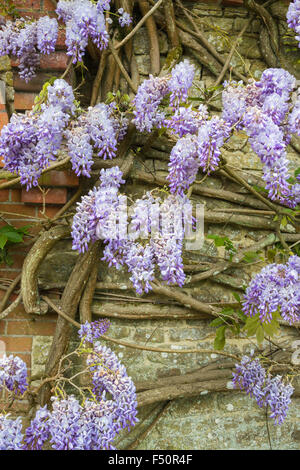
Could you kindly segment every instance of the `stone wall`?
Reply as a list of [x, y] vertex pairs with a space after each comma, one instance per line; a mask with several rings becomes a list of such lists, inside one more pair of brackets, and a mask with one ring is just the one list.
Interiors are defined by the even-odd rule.
[[[187, 319], [113, 319], [114, 311], [140, 315], [142, 305], [144, 314], [150, 309], [155, 296], [150, 294], [141, 299], [130, 289], [127, 272], [123, 271], [118, 272], [101, 262], [99, 266], [98, 282], [92, 307], [94, 319], [109, 315], [112, 324], [108, 334], [113, 338], [137, 344], [178, 350], [193, 349], [210, 349], [210, 354], [186, 353], [161, 353], [131, 349], [107, 342], [107, 346], [114, 350], [135, 381], [166, 377], [194, 370], [218, 358], [213, 349], [215, 329], [209, 325], [211, 320], [201, 319], [197, 316]], [[258, 408], [256, 404], [242, 393], [229, 390], [225, 393], [201, 393], [198, 397], [174, 400], [147, 437], [139, 444], [138, 449], [267, 449], [269, 445], [265, 411]], [[197, 15], [196, 22], [220, 54], [226, 55], [238, 33], [249, 19], [249, 12], [241, 6], [220, 6], [216, 3], [186, 2], [187, 6]], [[12, 334], [16, 341], [20, 339], [32, 342], [32, 373], [42, 372], [50, 345], [56, 316], [48, 313], [46, 317], [29, 318], [20, 308], [3, 322], [1, 339], [9, 344]], [[183, 290], [204, 302], [224, 302], [235, 301], [232, 292], [241, 292], [254, 273], [261, 269], [261, 264], [255, 264], [243, 269], [226, 270], [226, 275], [219, 275], [191, 286], [187, 283]], [[238, 71], [257, 80], [266, 66], [259, 46], [260, 20], [254, 19], [245, 32], [230, 63]], [[39, 279], [41, 288], [55, 290], [63, 287], [77, 258], [68, 239], [57, 244], [42, 266]], [[146, 168], [159, 177], [167, 177], [168, 145], [163, 138], [157, 140], [149, 150], [143, 163], [137, 157], [127, 195], [139, 196], [155, 185], [142, 183], [135, 178]], [[242, 223], [229, 213], [226, 222], [205, 223], [205, 235], [216, 233], [222, 236], [228, 236], [237, 249], [250, 246], [268, 235], [270, 231], [254, 229], [247, 223]], [[248, 181], [258, 181], [261, 174], [261, 163], [243, 136], [235, 135], [223, 152], [231, 165], [243, 171]], [[288, 416], [283, 426], [277, 427], [269, 423], [271, 441], [273, 449], [300, 449], [300, 399], [294, 398]], [[197, 70], [190, 96], [196, 98], [203, 96], [203, 91], [214, 84], [216, 77], [198, 62], [190, 50], [185, 49], [183, 57], [195, 62]], [[141, 77], [146, 78], [149, 73], [149, 48], [146, 28], [141, 28], [134, 40], [134, 49]], [[163, 405], [144, 407], [139, 413], [140, 423], [128, 437], [125, 433], [117, 444], [117, 448], [125, 448], [159, 414]], [[185, 260], [203, 262], [224, 257], [224, 247], [216, 248], [211, 240], [206, 239], [204, 246], [199, 252], [185, 252]], [[205, 212], [235, 210], [247, 207], [202, 195], [192, 195], [192, 201], [205, 204]], [[208, 178], [203, 184], [204, 188], [232, 191], [244, 197], [247, 193], [238, 185], [219, 174]], [[249, 353], [254, 346], [251, 338], [227, 336], [225, 352]], [[279, 25], [282, 38], [287, 32], [284, 17], [288, 2], [278, 1], [271, 7]], [[288, 347], [298, 336], [296, 330], [284, 326], [277, 340]], [[182, 316], [184, 308], [171, 303], [166, 299], [160, 298], [156, 308], [161, 312], [171, 307]], [[163, 64], [169, 49], [167, 36], [160, 32], [161, 60]], [[299, 155], [290, 147], [291, 168], [299, 166]], [[221, 109], [219, 96], [213, 103], [216, 114]], [[282, 46], [287, 48], [294, 42], [291, 37]], [[120, 79], [121, 91], [127, 91], [126, 84]], [[116, 290], [108, 289], [113, 282], [119, 286]], [[77, 343], [75, 329], [71, 346]]]

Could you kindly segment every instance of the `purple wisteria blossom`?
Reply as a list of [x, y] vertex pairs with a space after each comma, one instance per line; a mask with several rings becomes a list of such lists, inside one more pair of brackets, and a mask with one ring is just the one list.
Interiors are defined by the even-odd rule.
[[23, 446], [22, 442], [23, 438], [22, 429], [22, 420], [21, 416], [16, 419], [10, 419], [8, 415], [4, 415], [0, 414], [0, 450], [23, 450]]
[[25, 114], [13, 114], [10, 122], [2, 129], [0, 137], [0, 155], [2, 156], [6, 170], [20, 175], [22, 185], [26, 185], [27, 190], [38, 184], [38, 179], [41, 175], [42, 171], [49, 166], [51, 160], [54, 160], [61, 145], [64, 131], [70, 120], [70, 113], [74, 113], [74, 97], [72, 89], [63, 79], [57, 79], [53, 85], [48, 86], [48, 101], [42, 105], [39, 111], [32, 111]]
[[27, 21], [23, 18], [18, 19], [13, 22], [8, 21], [0, 27], [0, 56], [5, 55], [11, 55], [16, 57], [19, 62], [19, 76], [27, 82], [33, 78], [36, 74], [36, 70], [39, 64], [39, 53], [48, 54], [54, 51], [57, 40], [58, 32], [58, 24], [56, 19], [51, 19], [47, 16], [32, 21], [32, 20]]
[[24, 447], [25, 450], [42, 450], [44, 443], [48, 440], [50, 436], [49, 421], [50, 413], [46, 405], [38, 409], [35, 416], [31, 421], [30, 425], [26, 428], [25, 432], [24, 441], [25, 442]]
[[118, 20], [121, 27], [128, 26], [132, 23], [132, 18], [129, 13], [127, 13], [123, 8], [119, 8], [121, 9], [118, 9], [118, 13], [121, 15]]
[[274, 425], [281, 425], [286, 418], [288, 409], [294, 389], [290, 384], [286, 384], [282, 381], [282, 377], [278, 375], [272, 378], [266, 371], [260, 363], [258, 358], [254, 359], [253, 357], [243, 356], [241, 362], [237, 364], [234, 372], [233, 373], [233, 384], [235, 388], [239, 388], [255, 399], [259, 407], [267, 407], [270, 411], [270, 418], [274, 419]]
[[[130, 279], [138, 294], [152, 290], [151, 283], [155, 278], [155, 270], [157, 266], [163, 280], [170, 284], [183, 285], [185, 278], [182, 259], [182, 249], [184, 234], [184, 226], [192, 226], [193, 222], [191, 205], [188, 199], [177, 194], [168, 196], [163, 200], [159, 197], [153, 197], [149, 192], [141, 199], [136, 200], [130, 209], [131, 213], [131, 222], [128, 226], [127, 211], [127, 198], [118, 193], [119, 185], [123, 183], [122, 174], [118, 167], [107, 170], [102, 169], [99, 186], [90, 191], [77, 205], [77, 210], [73, 220], [72, 230], [73, 248], [81, 252], [86, 251], [89, 243], [100, 239], [104, 241], [103, 260], [118, 269], [125, 265], [130, 275]], [[145, 240], [151, 236], [150, 242]]]
[[[52, 406], [48, 410], [47, 405], [38, 409], [35, 416], [22, 435], [22, 418], [10, 419], [8, 414], [4, 415], [0, 414], [0, 450], [42, 450], [46, 443], [56, 450], [105, 450], [114, 449], [113, 442], [116, 436], [121, 430], [135, 425], [137, 421], [137, 410], [136, 391], [133, 381], [128, 375], [125, 368], [118, 360], [115, 354], [108, 348], [95, 341], [104, 334], [111, 323], [105, 319], [90, 323], [86, 322], [79, 330], [79, 336], [85, 341], [91, 342], [91, 351], [87, 358], [87, 365], [92, 375], [93, 392], [89, 389], [89, 395], [81, 396], [81, 401], [73, 395], [67, 396], [61, 388], [60, 394], [52, 397]], [[10, 367], [9, 372], [11, 376], [16, 375], [16, 370]], [[19, 364], [20, 359], [16, 358], [15, 364]]]
[[67, 2], [60, 0], [57, 5], [56, 12], [61, 19], [66, 23], [66, 38], [67, 54], [72, 57], [74, 63], [82, 61], [89, 39], [101, 50], [107, 47], [109, 37], [106, 29], [106, 25], [102, 7], [110, 6], [108, 1], [105, 6], [101, 1], [98, 6], [89, 0], [72, 0]]
[[208, 118], [208, 113], [207, 109], [205, 105], [200, 105], [198, 110], [193, 110], [191, 105], [188, 107], [180, 107], [176, 108], [173, 114], [167, 119], [162, 123], [165, 127], [169, 128], [172, 134], [178, 134], [180, 138], [188, 134], [195, 134], [198, 130], [199, 126]]
[[263, 179], [265, 180], [269, 198], [280, 203], [293, 208], [299, 203], [299, 188], [289, 182], [289, 162], [286, 156], [286, 147], [291, 138], [290, 133], [299, 134], [300, 110], [298, 95], [292, 101], [293, 91], [296, 85], [296, 79], [287, 71], [277, 68], [271, 68], [264, 71], [260, 80], [256, 82], [252, 81], [245, 87], [242, 83], [231, 82], [226, 84], [222, 95], [223, 103], [223, 109], [222, 118], [237, 129], [245, 131], [249, 137], [249, 142], [253, 150], [260, 158], [263, 164]]
[[177, 106], [181, 102], [186, 102], [188, 95], [188, 91], [192, 85], [193, 79], [194, 79], [195, 69], [193, 65], [186, 59], [181, 62], [172, 69], [171, 76], [168, 82], [169, 93], [171, 93], [170, 98], [170, 102], [171, 106]]
[[12, 355], [8, 356], [4, 355], [0, 360], [0, 390], [5, 387], [16, 395], [23, 395], [26, 390], [28, 386], [27, 379], [27, 368], [25, 362], [17, 356]]
[[220, 149], [230, 134], [230, 127], [225, 121], [214, 115], [211, 120], [208, 120], [200, 126], [197, 136], [197, 154], [199, 165], [205, 173], [210, 174], [211, 172], [216, 170], [219, 164], [221, 152]]
[[37, 46], [39, 51], [43, 54], [49, 54], [55, 51], [55, 46], [57, 41], [58, 33], [58, 24], [55, 18], [50, 18], [47, 16], [39, 18], [37, 22]]
[[90, 142], [90, 137], [86, 131], [85, 127], [77, 127], [65, 133], [68, 143], [68, 152], [71, 159], [72, 168], [77, 176], [84, 175], [82, 176], [90, 177], [91, 168], [94, 162], [93, 159], [93, 147]]
[[[73, 249], [84, 253], [88, 248], [88, 244], [95, 241], [100, 238], [107, 238], [107, 234], [111, 234], [110, 227], [110, 220], [114, 221], [117, 208], [120, 203], [120, 197], [118, 194], [119, 185], [123, 183], [122, 174], [117, 166], [113, 168], [101, 171], [100, 182], [100, 186], [89, 191], [89, 193], [82, 198], [81, 202], [77, 203], [77, 208], [76, 213], [73, 219], [72, 230], [71, 234], [73, 239]], [[110, 181], [114, 181], [113, 185]]]
[[179, 194], [183, 194], [184, 190], [189, 188], [190, 185], [194, 182], [199, 168], [199, 164], [197, 151], [198, 149], [196, 136], [191, 135], [187, 135], [178, 140], [174, 147], [172, 149], [170, 156], [170, 161], [168, 165], [169, 169], [168, 179], [171, 192], [173, 193], [177, 191]]
[[59, 106], [62, 112], [67, 113], [73, 114], [75, 112], [74, 97], [73, 89], [65, 80], [61, 79], [56, 79], [53, 84], [48, 86], [47, 91], [47, 100], [50, 105]]
[[298, 47], [300, 47], [300, 4], [299, 0], [293, 0], [289, 5], [289, 7], [287, 13], [287, 22], [289, 27], [295, 30], [296, 34], [296, 38], [299, 42]]
[[263, 268], [251, 281], [246, 291], [244, 298], [243, 310], [246, 315], [252, 317], [259, 313], [260, 322], [270, 322], [275, 312], [279, 311], [283, 319], [291, 324], [300, 320], [300, 280], [299, 257], [295, 255], [290, 257], [286, 264], [270, 264]]
[[78, 332], [79, 337], [85, 341], [91, 343], [92, 343], [106, 333], [110, 325], [110, 321], [105, 319], [102, 319], [102, 320], [91, 322], [86, 321], [81, 327]]
[[[119, 362], [115, 354], [108, 347], [96, 343], [94, 346], [94, 352], [88, 357], [87, 362], [93, 375], [92, 379], [94, 387], [93, 390], [96, 396], [102, 399], [104, 407], [110, 411], [111, 423], [111, 430], [116, 434], [123, 428], [129, 428], [137, 423], [137, 411], [136, 390], [133, 382], [127, 374], [125, 367]], [[112, 396], [112, 401], [106, 397], [106, 392]]]
[[151, 132], [152, 128], [155, 127], [160, 126], [164, 118], [164, 113], [158, 110], [160, 104], [169, 91], [168, 84], [168, 80], [165, 78], [154, 77], [150, 75], [149, 79], [145, 80], [139, 87], [136, 95], [133, 101], [135, 108], [133, 112], [134, 116], [134, 120], [133, 121], [137, 129], [141, 132], [148, 131], [146, 132]]

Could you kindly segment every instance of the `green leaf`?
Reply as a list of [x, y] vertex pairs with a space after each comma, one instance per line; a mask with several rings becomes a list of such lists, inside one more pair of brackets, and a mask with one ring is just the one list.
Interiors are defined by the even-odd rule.
[[287, 225], [288, 221], [286, 216], [283, 216], [281, 220], [281, 226], [284, 227]]
[[273, 249], [269, 249], [267, 252], [267, 258], [270, 263], [273, 263], [274, 262], [277, 251], [275, 248]]
[[224, 321], [222, 318], [216, 318], [208, 325], [210, 326], [214, 326], [212, 327], [217, 326], [215, 327], [222, 325], [223, 325]]
[[244, 327], [247, 332], [248, 337], [249, 336], [252, 336], [257, 333], [256, 332], [256, 331], [260, 324], [259, 314], [257, 314], [253, 317], [248, 317], [246, 321], [245, 327]]
[[0, 230], [0, 234], [1, 234], [8, 239], [7, 240], [13, 243], [19, 243], [23, 241], [23, 235], [18, 232], [15, 228], [9, 225], [6, 226], [1, 228]]
[[17, 232], [6, 232], [5, 234], [10, 242], [15, 243], [21, 243], [23, 240], [23, 236]]
[[256, 260], [259, 258], [259, 254], [258, 253], [249, 251], [250, 252], [245, 252], [244, 256], [242, 260], [243, 261], [247, 262], [245, 263], [250, 263]]
[[222, 326], [217, 329], [216, 336], [214, 342], [214, 348], [217, 350], [221, 350], [224, 348], [226, 340], [225, 337], [225, 335], [226, 325]]
[[28, 224], [30, 225], [26, 225], [21, 227], [17, 229], [19, 233], [28, 234], [28, 232], [29, 228], [33, 225]]
[[23, 228], [18, 229], [9, 224], [5, 226], [0, 228], [0, 233], [5, 236], [6, 236], [8, 240], [12, 243], [19, 243], [23, 241], [24, 232], [25, 234], [28, 226], [24, 226]]
[[270, 323], [265, 322], [262, 324], [264, 331], [268, 337], [269, 336], [272, 337], [277, 334], [280, 327], [278, 320], [280, 317], [280, 315], [276, 313], [272, 315], [274, 316], [273, 317]]
[[234, 292], [232, 293], [235, 299], [239, 302], [241, 301], [241, 299], [238, 293]]
[[258, 344], [261, 344], [263, 342], [264, 338], [264, 330], [262, 325], [259, 325], [256, 331], [256, 337]]
[[221, 312], [221, 315], [224, 316], [230, 316], [235, 314], [235, 310], [233, 308], [229, 307], [224, 307]]
[[3, 249], [8, 239], [4, 234], [0, 233], [0, 248]]

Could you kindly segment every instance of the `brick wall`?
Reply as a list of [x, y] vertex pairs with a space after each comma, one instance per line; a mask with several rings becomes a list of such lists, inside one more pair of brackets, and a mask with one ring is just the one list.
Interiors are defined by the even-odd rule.
[[[32, 224], [29, 233], [34, 236], [41, 228], [40, 221], [48, 217], [53, 217], [72, 195], [78, 185], [78, 178], [70, 171], [52, 171], [42, 177], [38, 182], [44, 193], [38, 188], [34, 188], [28, 191], [18, 186], [0, 190], [0, 227], [5, 224], [4, 220], [17, 227]], [[0, 58], [0, 80], [5, 81], [7, 89], [7, 96], [16, 111], [24, 111], [32, 108], [35, 97], [40, 91], [44, 82], [52, 76], [59, 77], [66, 68], [68, 58], [64, 50], [64, 30], [60, 29], [56, 51], [48, 56], [41, 56], [40, 66], [37, 76], [27, 84], [19, 78], [17, 71], [17, 62], [11, 61], [7, 58]], [[42, 317], [27, 315], [21, 304], [16, 310], [0, 322], [0, 353], [5, 348], [7, 354], [16, 354], [24, 360], [30, 370], [33, 338], [37, 336], [52, 336], [54, 332], [57, 314], [48, 314]], [[0, 300], [11, 281], [20, 273], [25, 255], [31, 247], [30, 238], [26, 238], [26, 246], [21, 245], [9, 251], [13, 259], [13, 265], [0, 264]], [[14, 4], [22, 16], [40, 17], [47, 14], [54, 15], [54, 6], [51, 0], [15, 0]], [[0, 105], [0, 130], [8, 121], [5, 105]], [[71, 83], [73, 82], [73, 73], [72, 70], [66, 79]], [[16, 407], [21, 410], [25, 404], [16, 402]], [[16, 298], [17, 290], [11, 297], [10, 302]]]

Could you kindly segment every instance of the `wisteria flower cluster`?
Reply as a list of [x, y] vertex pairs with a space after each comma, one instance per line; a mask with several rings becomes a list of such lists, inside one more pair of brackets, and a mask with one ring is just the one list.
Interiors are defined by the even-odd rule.
[[298, 42], [299, 42], [298, 47], [300, 47], [300, 1], [298, 0], [293, 0], [289, 5], [289, 7], [287, 13], [287, 20], [288, 26], [296, 32], [296, 38]]
[[0, 450], [23, 450], [23, 446], [22, 419], [21, 417], [14, 419], [9, 418], [9, 414], [5, 415], [0, 413]]
[[28, 386], [27, 379], [27, 368], [26, 364], [23, 360], [18, 357], [12, 355], [8, 356], [4, 355], [0, 360], [0, 392], [4, 387], [8, 390], [12, 392], [16, 395], [23, 395], [26, 390]]
[[120, 115], [120, 119], [113, 102], [109, 105], [99, 103], [77, 117], [72, 87], [63, 79], [57, 79], [47, 89], [47, 101], [41, 105], [40, 109], [30, 111], [25, 114], [13, 114], [10, 122], [2, 128], [0, 136], [0, 155], [3, 159], [5, 169], [20, 176], [22, 185], [26, 185], [27, 190], [38, 184], [38, 180], [43, 170], [49, 166], [51, 161], [55, 160], [63, 142], [66, 142], [73, 169], [78, 176], [83, 175], [89, 178], [93, 160], [93, 154], [95, 150], [98, 156], [104, 159], [116, 157], [117, 143], [126, 135], [128, 121]]
[[[252, 148], [260, 158], [263, 164], [263, 176], [270, 199], [274, 200], [293, 208], [300, 202], [300, 182], [290, 184], [289, 163], [286, 153], [286, 147], [290, 141], [292, 134], [300, 135], [300, 94], [295, 92], [296, 80], [288, 71], [272, 68], [264, 71], [259, 81], [251, 81], [245, 86], [240, 82], [226, 83], [222, 94], [223, 112], [221, 117], [214, 116], [210, 119], [205, 105], [200, 105], [199, 109], [183, 106], [183, 102], [187, 100], [187, 93], [192, 84], [194, 73], [193, 65], [185, 60], [172, 69], [171, 76], [149, 78], [142, 83], [133, 102], [134, 106], [134, 122], [138, 130], [150, 132], [154, 128], [165, 127], [180, 137], [171, 152], [168, 178], [171, 192], [183, 194], [195, 180], [199, 169], [208, 174], [216, 170], [219, 166], [221, 155], [221, 148], [231, 136], [234, 129], [246, 132]], [[166, 118], [167, 96], [172, 113]]]
[[205, 173], [209, 174], [217, 168], [220, 162], [221, 148], [225, 141], [230, 135], [230, 126], [221, 118], [215, 116], [208, 120], [203, 119], [200, 123], [199, 127], [199, 119], [196, 134], [188, 133], [177, 141], [170, 154], [169, 171], [168, 178], [171, 192], [181, 194], [185, 192], [195, 180], [200, 167]]
[[284, 320], [291, 324], [300, 321], [300, 257], [295, 255], [290, 257], [286, 264], [270, 264], [263, 268], [252, 280], [246, 290], [244, 298], [243, 309], [245, 315], [252, 317], [259, 313], [260, 322], [271, 322], [274, 312], [279, 312]]
[[300, 99], [298, 94], [292, 99], [293, 91], [296, 85], [296, 80], [290, 73], [282, 69], [271, 68], [264, 71], [259, 82], [250, 82], [247, 86], [235, 82], [227, 83], [223, 92], [223, 118], [238, 130], [243, 130], [249, 137], [249, 142], [252, 148], [260, 158], [263, 164], [263, 176], [270, 199], [277, 201], [290, 207], [295, 207], [300, 201], [300, 187], [298, 183], [290, 185], [289, 163], [286, 153], [286, 146], [290, 142], [291, 134], [300, 135]]
[[[90, 397], [85, 397], [82, 403], [73, 395], [53, 396], [51, 411], [46, 405], [38, 409], [30, 424], [23, 434], [21, 417], [12, 420], [8, 414], [0, 414], [0, 450], [42, 450], [47, 442], [54, 450], [107, 450], [114, 449], [113, 442], [117, 434], [123, 429], [129, 429], [137, 423], [137, 410], [136, 391], [133, 381], [128, 375], [125, 368], [110, 349], [100, 344], [97, 340], [105, 333], [109, 326], [109, 321], [102, 320], [90, 323], [86, 323], [79, 329], [79, 336], [85, 342], [91, 343], [91, 350], [87, 358], [87, 365], [92, 375], [92, 381], [93, 391], [90, 390]], [[24, 376], [27, 372], [26, 367], [22, 365], [22, 374], [16, 370], [20, 367], [20, 358], [9, 358], [10, 364], [8, 372], [15, 384], [12, 389], [16, 394], [24, 382]], [[7, 359], [4, 365], [7, 370]]]
[[56, 12], [61, 19], [66, 23], [66, 38], [67, 54], [73, 58], [73, 64], [82, 61], [89, 39], [101, 50], [107, 48], [109, 37], [106, 27], [104, 12], [103, 8], [109, 9], [109, 2], [94, 4], [89, 0], [60, 0], [57, 5]]
[[24, 18], [18, 19], [14, 22], [8, 21], [0, 29], [0, 56], [7, 55], [17, 56], [19, 63], [19, 76], [27, 82], [36, 75], [36, 70], [39, 64], [39, 54], [49, 54], [55, 50], [58, 34], [58, 24], [56, 19], [46, 16], [33, 21], [32, 20], [26, 21]]
[[[182, 106], [182, 101], [186, 101], [188, 90], [192, 85], [194, 69], [187, 59], [173, 68], [170, 77], [151, 77], [141, 85], [134, 100], [134, 122], [138, 130], [150, 132], [154, 127], [168, 127], [172, 133], [178, 134], [179, 139], [171, 151], [168, 178], [171, 191], [183, 194], [195, 180], [199, 169], [208, 174], [216, 170], [220, 164], [221, 148], [230, 137], [233, 129], [242, 130], [248, 134], [250, 144], [261, 160], [264, 166], [263, 176], [270, 198], [294, 208], [300, 201], [300, 189], [299, 182], [291, 186], [286, 149], [292, 133], [300, 134], [300, 99], [298, 93], [292, 105], [292, 94], [296, 84], [295, 78], [284, 69], [268, 69], [263, 72], [260, 82], [251, 81], [247, 86], [235, 82], [225, 83], [225, 88], [222, 95], [223, 103], [222, 117], [214, 116], [209, 119], [207, 109], [202, 104], [197, 111], [191, 107]], [[170, 96], [171, 115], [167, 119], [162, 104], [166, 96]]]
[[89, 107], [87, 111], [80, 116], [75, 122], [74, 120], [64, 134], [67, 140], [68, 151], [71, 158], [72, 168], [77, 176], [83, 175], [90, 178], [90, 173], [93, 162], [93, 155], [95, 149], [98, 156], [104, 159], [109, 158], [114, 158], [116, 155], [118, 142], [123, 139], [126, 133], [128, 123], [127, 119], [117, 119], [114, 112], [115, 111], [113, 103], [107, 105], [103, 103], [99, 103], [93, 107]]
[[132, 23], [132, 18], [129, 13], [128, 13], [122, 8], [118, 9], [118, 11], [120, 15], [119, 19], [119, 23], [121, 27], [128, 26]]
[[108, 320], [100, 320], [98, 321], [90, 322], [86, 321], [81, 327], [78, 332], [79, 337], [85, 342], [92, 343], [106, 333], [106, 332], [110, 326], [110, 321]]
[[[141, 199], [136, 200], [131, 207], [131, 223], [129, 224], [127, 218], [127, 198], [118, 192], [120, 184], [124, 183], [121, 172], [117, 166], [107, 170], [101, 169], [100, 183], [99, 187], [92, 190], [78, 204], [72, 227], [73, 249], [83, 252], [87, 250], [89, 243], [100, 239], [104, 240], [105, 246], [103, 253], [103, 259], [118, 269], [125, 265], [130, 273], [130, 279], [138, 293], [147, 292], [151, 289], [151, 282], [155, 277], [155, 266], [157, 266], [163, 280], [170, 284], [183, 285], [185, 278], [182, 259], [182, 249], [185, 223], [192, 226], [193, 222], [191, 203], [186, 196], [170, 195], [163, 200], [148, 193]], [[149, 242], [145, 240], [151, 235]]]
[[[58, 35], [58, 23], [56, 19], [45, 16], [37, 20], [33, 20], [25, 18], [18, 18], [15, 22], [9, 21], [0, 28], [0, 56], [7, 55], [16, 56], [19, 61], [19, 73], [21, 78], [28, 82], [36, 75], [36, 71], [40, 61], [39, 54], [49, 54], [55, 51]], [[101, 50], [108, 47], [109, 36], [106, 28], [105, 11], [110, 11], [110, 0], [100, 1], [96, 4], [89, 0], [60, 0], [57, 5], [56, 12], [58, 16], [66, 25], [66, 38], [67, 54], [72, 57], [73, 63], [81, 62], [85, 53], [89, 39]], [[132, 23], [132, 17], [122, 8], [118, 10], [119, 16], [119, 22], [121, 27], [128, 26]]]
[[294, 389], [291, 384], [285, 384], [280, 375], [273, 377], [262, 367], [258, 358], [254, 359], [253, 357], [243, 356], [240, 364], [236, 364], [235, 372], [233, 374], [233, 383], [234, 387], [245, 391], [247, 395], [255, 399], [259, 407], [268, 407], [270, 412], [270, 416], [274, 421], [274, 425], [281, 425], [286, 418], [291, 399]]
[[184, 60], [173, 68], [170, 76], [162, 77], [153, 77], [152, 75], [139, 86], [136, 96], [133, 101], [135, 108], [133, 112], [135, 125], [140, 132], [146, 131], [149, 132], [155, 127], [159, 127], [164, 124], [165, 114], [159, 108], [165, 96], [169, 95], [170, 106], [176, 108], [182, 102], [186, 101], [188, 91], [192, 84], [195, 72], [194, 67], [188, 60]]
[[48, 167], [51, 160], [54, 160], [61, 145], [64, 131], [74, 110], [74, 97], [72, 87], [63, 80], [58, 78], [53, 85], [48, 87], [48, 99], [46, 104], [42, 104], [40, 111], [36, 112], [32, 111], [25, 114], [13, 114], [11, 121], [2, 129], [0, 137], [0, 154], [3, 159], [5, 169], [10, 172], [19, 174], [21, 178], [21, 184], [26, 185], [27, 189], [38, 184], [38, 179], [41, 174], [43, 169]]

